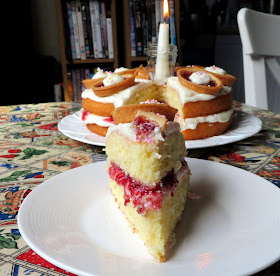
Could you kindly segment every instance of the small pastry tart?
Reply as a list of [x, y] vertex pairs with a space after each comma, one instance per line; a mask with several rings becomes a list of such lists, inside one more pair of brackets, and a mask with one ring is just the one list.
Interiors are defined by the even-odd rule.
[[160, 114], [165, 116], [169, 121], [173, 121], [176, 113], [177, 113], [177, 109], [173, 108], [168, 105], [164, 103], [160, 103], [155, 101], [155, 102], [148, 103], [134, 104], [122, 106], [120, 107], [115, 109], [112, 113], [113, 118], [116, 125], [120, 123], [128, 123], [134, 121], [136, 115], [139, 110], [146, 112], [152, 112], [156, 114]]
[[150, 78], [150, 76], [147, 70], [144, 68], [142, 64], [141, 64], [137, 70], [135, 72], [135, 77], [139, 79], [145, 79], [149, 80]]
[[110, 96], [126, 89], [134, 85], [135, 83], [135, 78], [134, 74], [130, 74], [126, 72], [125, 70], [121, 76], [125, 79], [120, 82], [116, 83], [112, 85], [104, 86], [103, 80], [104, 82], [105, 78], [99, 79], [94, 80], [90, 81], [87, 79], [83, 81], [84, 85], [89, 89], [92, 89], [96, 96], [103, 97], [105, 97]]
[[186, 67], [177, 71], [178, 79], [181, 84], [186, 87], [198, 93], [205, 94], [215, 95], [216, 94], [220, 91], [223, 86], [223, 84], [220, 79], [215, 76], [212, 74], [204, 70], [194, 66], [190, 67]]
[[[212, 66], [208, 67], [209, 68], [211, 68], [212, 67], [214, 70], [208, 71], [210, 70], [207, 70], [207, 67], [200, 66], [198, 65], [193, 65], [190, 67], [199, 69], [201, 70], [205, 70], [208, 74], [209, 72], [213, 75], [219, 78], [222, 82], [224, 86], [229, 86], [231, 87], [234, 83], [236, 81], [236, 77], [227, 73], [227, 72], [223, 70], [221, 71], [224, 71], [224, 74], [218, 74], [219, 70], [216, 70], [215, 69], [215, 68], [220, 69], [222, 69], [216, 66]], [[185, 66], [179, 66], [174, 68], [176, 72], [181, 69], [186, 68]]]

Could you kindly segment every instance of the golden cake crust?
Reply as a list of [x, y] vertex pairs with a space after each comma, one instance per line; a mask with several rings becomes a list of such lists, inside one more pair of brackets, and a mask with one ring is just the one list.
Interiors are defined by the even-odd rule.
[[196, 128], [197, 129], [191, 130], [193, 129], [189, 129], [182, 131], [185, 140], [192, 140], [209, 138], [210, 137], [220, 135], [226, 131], [229, 128], [232, 121], [233, 115], [232, 115], [228, 121], [224, 123], [218, 123], [220, 122], [213, 123], [209, 123], [207, 122], [203, 123], [199, 123]]
[[83, 98], [82, 102], [82, 106], [84, 110], [93, 114], [105, 117], [109, 117], [112, 116], [112, 112], [113, 112], [115, 108], [114, 104], [110, 103], [107, 103], [97, 102], [91, 99], [87, 98]]
[[185, 104], [182, 109], [183, 113], [183, 118], [192, 118], [202, 116], [206, 116], [212, 114], [220, 113], [221, 112], [229, 109], [232, 105], [232, 94], [231, 92], [224, 95], [219, 96], [211, 100], [207, 101], [190, 102], [186, 103]]
[[175, 115], [177, 111], [177, 109], [171, 107], [166, 104], [152, 103], [148, 103], [150, 104], [136, 104], [126, 105], [118, 108], [113, 111], [112, 113], [115, 124], [132, 122], [135, 118], [136, 113], [140, 110], [148, 112], [151, 112], [161, 114], [166, 116], [166, 117], [169, 121], [173, 121]]
[[108, 127], [102, 127], [96, 124], [86, 124], [86, 126], [88, 129], [89, 130], [92, 132], [101, 136], [106, 136], [108, 129]]

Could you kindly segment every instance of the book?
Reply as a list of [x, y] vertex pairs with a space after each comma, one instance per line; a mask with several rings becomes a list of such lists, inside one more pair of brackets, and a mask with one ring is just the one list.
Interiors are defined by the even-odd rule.
[[101, 32], [101, 28], [100, 15], [99, 2], [97, 1], [93, 1], [93, 5], [95, 13], [96, 27], [96, 31], [98, 46], [98, 56], [99, 58], [103, 58], [104, 57], [103, 52], [102, 41]]
[[129, 4], [130, 16], [130, 24], [131, 40], [131, 56], [134, 57], [136, 56], [136, 49], [135, 32], [135, 21], [134, 4], [134, 0], [130, 0]]
[[170, 21], [170, 38], [171, 44], [176, 45], [176, 39], [175, 22], [175, 15], [174, 0], [169, 0], [169, 5], [170, 15], [169, 19]]
[[104, 31], [105, 26], [103, 25], [105, 25], [103, 21], [102, 11], [102, 7], [101, 2], [98, 2], [99, 10], [99, 20], [101, 36], [102, 53], [102, 57], [104, 58], [106, 57], [105, 50], [105, 29]]
[[85, 45], [85, 50], [86, 58], [91, 58], [93, 54], [92, 35], [91, 24], [89, 8], [89, 4], [88, 1], [82, 1], [81, 4], [82, 19], [83, 25], [83, 29]]
[[76, 8], [77, 18], [78, 32], [79, 38], [80, 52], [80, 56], [82, 60], [86, 59], [85, 44], [84, 34], [83, 25], [82, 15], [81, 6], [81, 2], [80, 0], [76, 0]]
[[104, 0], [102, 3], [101, 1], [101, 11], [102, 17], [101, 15], [102, 21], [103, 22], [102, 25], [103, 25], [104, 39], [105, 56], [106, 57], [110, 56], [109, 55], [108, 50], [108, 44], [107, 27], [106, 12], [106, 8]]
[[87, 79], [91, 78], [90, 68], [89, 70], [89, 68], [85, 68], [85, 79]]
[[72, 59], [77, 59], [76, 52], [75, 40], [74, 29], [72, 14], [72, 10], [70, 1], [67, 1], [66, 4], [67, 13], [68, 17], [68, 23], [69, 29], [70, 39], [71, 55]]
[[114, 57], [113, 40], [112, 26], [112, 22], [111, 18], [106, 18], [107, 22], [107, 29], [108, 45], [108, 52], [109, 58], [113, 59]]
[[146, 1], [141, 1], [141, 17], [142, 35], [142, 39], [143, 55], [146, 55], [147, 52], [148, 36], [147, 17]]
[[152, 45], [152, 23], [153, 25], [152, 18], [152, 1], [150, 0], [146, 0], [147, 19], [147, 45], [148, 47], [151, 43]]
[[73, 98], [73, 86], [72, 79], [72, 75], [71, 71], [68, 71], [67, 74], [68, 84], [68, 88], [69, 98], [72, 102]]
[[77, 86], [76, 75], [76, 71], [77, 70], [73, 69], [71, 71], [71, 77], [72, 89], [73, 101], [77, 101]]
[[92, 30], [92, 37], [94, 52], [94, 58], [99, 58], [98, 40], [97, 35], [97, 24], [95, 14], [94, 1], [92, 0], [90, 0], [89, 3], [90, 10], [90, 14]]
[[[86, 88], [83, 82], [81, 82], [87, 78], [86, 75], [86, 71], [87, 69], [86, 68], [82, 68], [81, 71], [81, 81], [80, 79], [81, 83], [81, 87], [82, 93]], [[82, 100], [81, 94], [80, 96], [80, 100]]]
[[161, 22], [161, 18], [160, 11], [161, 11], [160, 2], [162, 0], [155, 0], [155, 12], [156, 28], [156, 38], [158, 41], [159, 27], [159, 26]]
[[141, 1], [139, 0], [135, 0], [135, 27], [136, 51], [136, 56], [143, 56], [143, 35], [141, 19]]
[[155, 1], [157, 0], [151, 0], [151, 10], [152, 26], [152, 44], [156, 44], [157, 42], [157, 29], [156, 18]]
[[72, 16], [73, 22], [73, 26], [75, 42], [76, 55], [76, 59], [80, 59], [81, 58], [80, 53], [80, 47], [79, 36], [78, 25], [77, 18], [76, 3], [75, 1], [71, 1]]

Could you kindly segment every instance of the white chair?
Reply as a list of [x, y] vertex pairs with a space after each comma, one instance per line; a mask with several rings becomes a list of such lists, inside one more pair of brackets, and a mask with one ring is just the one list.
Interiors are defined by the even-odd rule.
[[280, 57], [280, 16], [268, 14], [251, 10], [247, 8], [243, 8], [239, 10], [237, 18], [239, 30], [241, 38], [243, 53], [244, 82], [245, 86], [245, 103], [254, 106], [265, 109], [268, 109], [267, 86], [265, 69], [267, 65], [279, 86], [279, 95], [277, 98], [280, 105], [280, 67], [275, 57]]

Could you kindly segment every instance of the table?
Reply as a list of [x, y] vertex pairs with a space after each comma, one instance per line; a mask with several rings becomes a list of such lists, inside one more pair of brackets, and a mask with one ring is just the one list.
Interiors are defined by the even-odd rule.
[[[65, 102], [31, 104], [11, 106], [0, 106], [0, 193], [1, 197], [0, 210], [0, 275], [74, 275], [47, 262], [29, 248], [21, 236], [17, 226], [17, 214], [21, 203], [28, 194], [45, 180], [67, 170], [94, 162], [103, 161], [106, 157], [102, 147], [85, 144], [68, 138], [58, 131], [57, 123], [64, 117], [77, 111], [81, 108], [81, 103]], [[189, 150], [189, 157], [205, 159], [228, 164], [244, 169], [265, 178], [280, 188], [280, 114], [275, 113], [251, 107], [244, 104], [234, 102], [237, 109], [253, 114], [261, 119], [263, 123], [263, 128], [261, 132], [245, 140], [224, 146]], [[280, 275], [280, 261], [255, 275]]]

